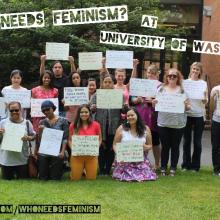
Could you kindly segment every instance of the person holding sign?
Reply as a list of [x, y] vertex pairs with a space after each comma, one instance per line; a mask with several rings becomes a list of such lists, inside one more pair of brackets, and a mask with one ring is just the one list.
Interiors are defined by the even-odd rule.
[[93, 95], [96, 93], [97, 86], [96, 81], [94, 78], [89, 78], [88, 81], [88, 86], [89, 96], [89, 100], [91, 100]]
[[[75, 105], [73, 106], [65, 106], [64, 108], [66, 112], [66, 117], [69, 123], [71, 123], [75, 121], [78, 109], [79, 109], [79, 105]], [[69, 79], [68, 87], [81, 87], [81, 78], [79, 73], [75, 71], [70, 74]], [[65, 101], [62, 102], [65, 104]]]
[[[35, 151], [35, 155], [39, 154], [38, 155], [39, 163], [39, 179], [46, 180], [50, 179], [54, 180], [58, 180], [61, 179], [63, 172], [63, 164], [64, 154], [66, 147], [68, 139], [69, 132], [68, 131], [68, 123], [66, 119], [55, 115], [54, 112], [56, 110], [56, 106], [51, 101], [47, 100], [42, 103], [41, 108], [42, 111], [46, 117], [46, 118], [41, 120], [39, 124], [39, 134], [40, 142], [46, 140], [41, 140], [42, 135], [44, 127], [45, 128], [49, 128], [57, 130], [63, 131], [63, 134], [61, 146], [57, 146], [59, 147], [59, 152], [60, 152], [58, 156], [55, 156], [44, 154], [37, 153], [39, 152], [39, 146], [36, 147]], [[53, 140], [47, 140], [45, 141], [53, 142]]]
[[212, 152], [212, 158], [214, 175], [219, 176], [220, 176], [220, 140], [219, 136], [220, 132], [220, 85], [219, 85], [212, 88], [210, 98], [210, 112], [213, 113], [212, 116], [211, 134]]
[[[191, 65], [190, 70], [189, 79], [185, 80], [188, 81], [195, 81], [198, 83], [200, 83], [203, 90], [202, 92], [203, 94], [203, 98], [199, 99], [194, 99], [190, 98], [189, 100], [191, 105], [191, 109], [187, 111], [187, 121], [186, 126], [184, 130], [183, 149], [183, 158], [182, 169], [183, 171], [188, 170], [199, 171], [200, 167], [201, 156], [202, 148], [202, 135], [204, 127], [205, 107], [205, 103], [206, 105], [208, 101], [208, 97], [207, 84], [204, 80], [201, 79], [202, 75], [202, 64], [199, 62], [195, 62]], [[192, 156], [191, 155], [191, 148], [192, 130], [194, 130], [193, 133], [193, 138], [194, 150]], [[185, 89], [185, 93], [186, 92], [190, 94], [190, 92]]]
[[[121, 89], [123, 90], [124, 104], [128, 106], [129, 106], [129, 83], [127, 84], [123, 84], [125, 83], [126, 75], [126, 71], [127, 70], [118, 68], [116, 69], [115, 70], [115, 74], [116, 84], [114, 84], [114, 88], [117, 89]], [[139, 64], [139, 60], [137, 59], [133, 59], [133, 68], [131, 76], [131, 78], [136, 77], [137, 73], [137, 65]], [[106, 60], [104, 57], [102, 61], [103, 67], [106, 73], [107, 72], [109, 71], [106, 69]]]
[[[22, 82], [23, 75], [21, 71], [17, 69], [16, 69], [12, 71], [10, 75], [11, 85], [7, 86], [4, 87], [1, 92], [3, 97], [6, 97], [7, 91], [16, 93], [20, 91], [26, 91], [27, 89], [21, 86], [21, 82]], [[22, 109], [22, 115], [25, 119], [26, 117], [26, 110]], [[17, 99], [16, 101], [18, 101]]]
[[[53, 85], [52, 78], [53, 80], [52, 74], [49, 70], [45, 70], [45, 72], [40, 75], [39, 83], [40, 85], [32, 89], [32, 98], [37, 99], [58, 98], [58, 91], [57, 89], [53, 87]], [[39, 123], [41, 119], [44, 119], [40, 117], [33, 117], [32, 120], [34, 129], [36, 133], [38, 133]]]
[[[77, 116], [74, 123], [71, 123], [69, 130], [70, 135], [69, 136], [69, 146], [73, 146], [72, 149], [73, 152], [74, 147], [79, 147], [81, 146], [76, 146], [74, 145], [74, 141], [72, 141], [74, 136], [98, 136], [99, 140], [98, 146], [99, 145], [100, 146], [102, 142], [101, 128], [98, 122], [92, 120], [91, 113], [88, 105], [81, 105], [77, 112]], [[86, 174], [86, 179], [92, 180], [96, 180], [98, 160], [97, 157], [89, 154], [87, 155], [72, 155], [71, 160], [71, 169], [70, 178], [73, 180], [79, 180], [82, 176], [84, 169]]]
[[[28, 177], [28, 158], [29, 154], [28, 149], [28, 141], [33, 141], [35, 138], [35, 133], [32, 126], [31, 122], [27, 120], [23, 119], [21, 112], [22, 112], [21, 105], [19, 102], [11, 102], [8, 104], [9, 114], [10, 112], [9, 118], [5, 119], [0, 122], [0, 138], [1, 142], [0, 155], [0, 162], [1, 166], [2, 178], [5, 179], [10, 180], [15, 178], [19, 179]], [[18, 143], [21, 142], [21, 144]], [[28, 127], [27, 125], [28, 122]]]
[[[182, 75], [177, 69], [173, 68], [168, 70], [164, 77], [164, 84], [158, 88], [157, 96], [162, 95], [173, 95], [173, 99], [176, 95], [180, 94], [184, 95], [180, 97], [183, 107], [181, 110], [183, 113], [174, 113], [177, 112], [175, 108], [170, 108], [174, 105], [171, 103], [172, 106], [167, 106], [168, 110], [172, 109], [173, 112], [167, 112], [164, 105], [164, 109], [158, 112], [158, 117], [157, 122], [159, 129], [159, 133], [162, 147], [161, 156], [161, 175], [165, 177], [167, 170], [167, 166], [169, 159], [169, 152], [171, 148], [171, 157], [170, 176], [175, 176], [175, 174], [179, 157], [179, 147], [180, 143], [186, 123], [186, 115], [184, 111], [184, 106], [186, 110], [190, 108], [189, 102], [186, 99], [184, 91], [182, 87]], [[153, 104], [159, 104], [157, 98], [153, 102]], [[166, 105], [169, 102], [165, 101]]]
[[[95, 94], [92, 98], [91, 103], [90, 101], [91, 107], [92, 112], [96, 112], [95, 116], [95, 120], [100, 123], [102, 132], [102, 144], [100, 148], [99, 157], [99, 175], [110, 175], [112, 164], [114, 160], [114, 152], [112, 146], [115, 132], [118, 127], [120, 123], [120, 119], [121, 109], [106, 109], [96, 108], [97, 100], [97, 94]], [[101, 75], [102, 79], [101, 80], [101, 89], [114, 89], [113, 79], [112, 79], [111, 75], [107, 74], [103, 75]]]
[[[52, 66], [53, 80], [54, 87], [58, 89], [59, 108], [59, 115], [65, 117], [65, 113], [63, 103], [62, 104], [63, 96], [63, 88], [67, 86], [68, 86], [68, 77], [64, 72], [63, 67], [60, 61], [55, 61]], [[45, 71], [45, 69], [46, 55], [42, 55], [40, 58], [41, 62], [40, 67], [40, 74], [43, 74]], [[71, 73], [74, 72], [76, 72], [76, 66], [75, 68], [74, 58], [71, 56], [69, 56], [69, 60], [71, 67]]]
[[[161, 153], [159, 136], [157, 124], [157, 112], [156, 114], [155, 109], [152, 105], [152, 101], [156, 98], [154, 97], [143, 97], [137, 96], [139, 97], [132, 97], [131, 100], [132, 104], [136, 106], [135, 107], [140, 115], [145, 124], [145, 125], [149, 126], [150, 130], [151, 130], [153, 147], [153, 152], [155, 160], [155, 164], [154, 167], [155, 169], [159, 168], [160, 158]], [[157, 82], [158, 88], [161, 83], [162, 82], [158, 81], [159, 76], [159, 72], [157, 66], [152, 64], [148, 68], [144, 70], [144, 77], [147, 79], [151, 80], [155, 80]]]
[[150, 129], [146, 126], [144, 124], [138, 112], [135, 108], [133, 108], [128, 110], [127, 115], [127, 122], [122, 125], [117, 129], [114, 140], [113, 145], [114, 151], [117, 152], [117, 143], [129, 143], [134, 141], [142, 143], [143, 147], [144, 160], [139, 162], [117, 162], [115, 167], [113, 171], [113, 178], [122, 181], [140, 181], [138, 182], [149, 180], [156, 180], [157, 176], [155, 172], [151, 168], [151, 166], [147, 156], [148, 151], [152, 148], [152, 139]]

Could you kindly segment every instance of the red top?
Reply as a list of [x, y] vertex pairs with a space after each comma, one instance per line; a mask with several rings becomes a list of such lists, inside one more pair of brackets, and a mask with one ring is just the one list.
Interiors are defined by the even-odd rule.
[[[99, 135], [101, 130], [99, 123], [95, 121], [94, 121], [89, 125], [87, 126], [89, 127], [84, 128], [80, 128], [77, 135], [83, 135], [87, 136], [92, 135]], [[69, 132], [71, 136], [74, 134], [74, 125], [75, 124], [71, 123], [69, 128]]]

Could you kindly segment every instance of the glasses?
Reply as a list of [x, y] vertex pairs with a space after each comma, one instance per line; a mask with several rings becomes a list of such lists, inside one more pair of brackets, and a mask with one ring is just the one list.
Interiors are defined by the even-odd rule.
[[9, 110], [10, 112], [11, 113], [16, 112], [16, 113], [20, 111], [19, 109], [13, 109]]
[[47, 111], [50, 111], [50, 108], [44, 108], [42, 111], [43, 113]]
[[173, 78], [176, 79], [177, 77], [178, 76], [174, 74], [170, 74], [166, 76], [169, 78]]

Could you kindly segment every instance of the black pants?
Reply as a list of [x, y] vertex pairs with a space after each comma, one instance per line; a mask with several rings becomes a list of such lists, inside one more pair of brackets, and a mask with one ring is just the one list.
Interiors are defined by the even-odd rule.
[[176, 170], [178, 162], [179, 156], [179, 147], [183, 133], [184, 128], [177, 129], [175, 128], [159, 127], [159, 133], [162, 147], [161, 154], [161, 169], [167, 169], [167, 165], [169, 160], [169, 154], [171, 148], [171, 164], [170, 169]]
[[19, 179], [23, 179], [28, 178], [28, 167], [27, 165], [11, 166], [6, 166], [2, 165], [1, 168], [2, 174], [2, 178], [7, 180], [16, 179], [14, 178]]
[[212, 160], [215, 174], [220, 172], [220, 123], [218, 122], [212, 121], [211, 130], [211, 135], [212, 151]]
[[109, 175], [111, 170], [112, 164], [114, 160], [114, 156], [113, 145], [114, 135], [108, 135], [106, 138], [105, 145], [102, 145], [99, 149], [99, 155], [98, 159], [99, 163], [99, 173], [101, 174], [105, 174]]
[[63, 161], [61, 158], [53, 156], [41, 155], [38, 156], [39, 162], [39, 179], [46, 180], [60, 180], [63, 174]]
[[[202, 147], [202, 142], [201, 144], [203, 129], [204, 131], [204, 118], [202, 117], [187, 117], [187, 122], [186, 126], [184, 130], [184, 134], [183, 151], [183, 159], [182, 168], [189, 169], [197, 170], [197, 172], [200, 168], [200, 166]], [[192, 134], [192, 130], [194, 130], [193, 133], [193, 140], [194, 150], [191, 158], [191, 146]]]

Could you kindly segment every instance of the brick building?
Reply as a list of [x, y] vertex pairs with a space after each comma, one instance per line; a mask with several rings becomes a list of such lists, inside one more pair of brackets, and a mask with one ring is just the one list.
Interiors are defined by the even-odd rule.
[[[203, 15], [202, 36], [202, 40], [207, 41], [209, 41], [220, 42], [220, 19], [219, 15], [220, 7], [220, 1], [218, 0], [204, 0], [204, 11]], [[208, 81], [209, 85], [211, 88], [216, 85], [220, 84], [220, 56], [216, 55], [202, 54], [201, 57], [201, 62], [203, 63], [204, 69], [204, 73], [206, 73], [208, 77]]]

